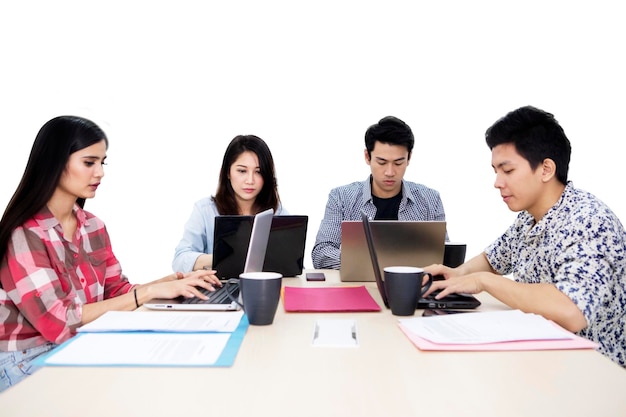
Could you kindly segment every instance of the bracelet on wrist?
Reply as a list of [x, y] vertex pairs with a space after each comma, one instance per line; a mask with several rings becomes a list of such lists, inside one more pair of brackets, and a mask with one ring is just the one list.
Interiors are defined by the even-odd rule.
[[139, 308], [140, 306], [138, 302], [137, 292], [137, 288], [136, 287], [133, 289], [135, 304], [136, 302], [136, 308]]

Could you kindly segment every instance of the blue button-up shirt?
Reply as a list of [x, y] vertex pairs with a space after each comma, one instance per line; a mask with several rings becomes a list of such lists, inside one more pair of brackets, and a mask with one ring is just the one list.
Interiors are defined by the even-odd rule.
[[[200, 200], [195, 203], [191, 214], [184, 228], [183, 237], [176, 248], [172, 265], [173, 271], [187, 272], [192, 271], [195, 263], [198, 257], [203, 254], [212, 254], [213, 248], [215, 217], [220, 215], [214, 202], [211, 197], [207, 197]], [[280, 203], [275, 215], [287, 215], [288, 213]]]

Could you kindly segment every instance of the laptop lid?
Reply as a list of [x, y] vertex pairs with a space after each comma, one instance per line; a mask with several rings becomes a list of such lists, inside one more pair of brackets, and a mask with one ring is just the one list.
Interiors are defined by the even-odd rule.
[[[262, 271], [280, 272], [284, 277], [292, 277], [301, 274], [304, 266], [304, 257], [308, 219], [307, 215], [282, 215], [273, 217]], [[229, 215], [224, 215], [215, 217], [213, 257], [213, 267], [217, 272], [219, 278], [236, 277], [243, 271], [245, 260], [246, 249], [252, 229], [253, 216]]]
[[[254, 216], [250, 234], [246, 237], [247, 245], [244, 268], [242, 272], [259, 272], [263, 270], [263, 264], [267, 247], [272, 222], [273, 212], [271, 208]], [[183, 303], [181, 298], [169, 300], [156, 299], [144, 304], [148, 308], [158, 310], [197, 310], [212, 311], [237, 310], [241, 307], [234, 301], [214, 303], [209, 302], [191, 303]], [[238, 278], [239, 274], [237, 275], [228, 278]]]
[[370, 257], [373, 269], [375, 280], [380, 294], [384, 304], [389, 309], [389, 304], [381, 273], [381, 270], [378, 262], [378, 258], [374, 246], [372, 234], [371, 227], [367, 214], [362, 213], [362, 223]]
[[[446, 232], [446, 221], [407, 221], [385, 220], [369, 220], [370, 226], [378, 244], [378, 259], [381, 267], [396, 265], [423, 267], [435, 263], [442, 263], [444, 252], [444, 247]], [[375, 281], [370, 262], [363, 262], [370, 257], [362, 221], [342, 221], [342, 229], [340, 279], [345, 282], [362, 281]]]
[[304, 259], [308, 221], [308, 216], [304, 215], [284, 215], [273, 217], [269, 240], [265, 257], [264, 267], [264, 271], [279, 272], [285, 277], [293, 277], [302, 274], [304, 266]]
[[[421, 309], [429, 308], [434, 309], [472, 309], [481, 305], [480, 301], [470, 294], [451, 294], [439, 300], [434, 299], [435, 294], [431, 294], [426, 298], [421, 298], [417, 303], [416, 308]], [[372, 225], [366, 214], [362, 212], [362, 223], [370, 257], [373, 271], [378, 290], [385, 306], [389, 308], [389, 304], [382, 273], [383, 268], [379, 265], [375, 242], [379, 243], [377, 239], [376, 240], [372, 231]]]
[[[272, 223], [273, 213], [273, 209], [268, 209], [254, 216], [254, 220], [247, 251], [243, 272], [259, 272], [263, 271], [263, 266], [265, 258]], [[238, 278], [239, 274], [235, 275], [228, 278]]]

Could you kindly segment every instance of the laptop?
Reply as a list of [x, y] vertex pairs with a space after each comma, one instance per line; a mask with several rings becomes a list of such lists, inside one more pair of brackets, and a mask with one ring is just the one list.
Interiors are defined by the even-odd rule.
[[[382, 267], [397, 265], [423, 267], [435, 263], [442, 263], [444, 254], [444, 247], [446, 235], [446, 221], [408, 221], [386, 220], [370, 220], [369, 224], [378, 242], [378, 259]], [[362, 221], [343, 221], [341, 227], [341, 254], [340, 279], [345, 282], [362, 281], [376, 281], [370, 264], [368, 247]]]
[[[307, 215], [282, 215], [273, 217], [267, 248], [263, 265], [263, 271], [269, 271], [281, 273], [285, 277], [292, 277], [302, 274], [304, 263], [304, 257], [308, 219]], [[237, 277], [243, 271], [248, 242], [250, 237], [254, 216], [230, 215], [223, 215], [215, 217], [213, 256], [212, 267], [217, 271], [217, 276], [221, 278]]]
[[[417, 309], [474, 309], [481, 305], [480, 301], [470, 294], [451, 294], [439, 300], [434, 299], [436, 293], [432, 293], [427, 298], [420, 298], [416, 306]], [[372, 227], [373, 222], [369, 220], [366, 214], [362, 212], [362, 225], [366, 239], [372, 267], [374, 273], [376, 284], [384, 304], [389, 309], [389, 304], [382, 273], [383, 268], [379, 263], [376, 249], [374, 245], [374, 240], [378, 244], [380, 243]]]
[[[238, 274], [235, 276], [229, 276], [230, 279], [221, 282], [224, 284], [214, 292], [203, 292], [211, 298], [208, 300], [202, 300], [196, 297], [190, 298], [179, 297], [171, 300], [163, 299], [156, 299], [144, 304], [147, 308], [157, 310], [216, 311], [230, 311], [240, 309], [240, 304], [235, 301], [239, 296]], [[247, 248], [245, 262], [242, 272], [258, 272], [262, 271], [272, 223], [273, 213], [273, 209], [269, 209], [254, 216], [250, 235], [246, 236]]]

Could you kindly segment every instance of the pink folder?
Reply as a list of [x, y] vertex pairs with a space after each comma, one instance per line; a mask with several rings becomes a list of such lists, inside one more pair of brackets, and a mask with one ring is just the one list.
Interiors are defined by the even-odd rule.
[[368, 292], [365, 286], [351, 287], [291, 287], [287, 286], [284, 288], [283, 301], [285, 311], [290, 312], [354, 312], [381, 311], [380, 307]]
[[428, 351], [512, 351], [535, 350], [553, 350], [576, 349], [594, 349], [599, 345], [589, 340], [573, 334], [571, 339], [524, 341], [504, 342], [481, 344], [444, 344], [434, 343], [416, 335], [400, 324], [401, 329], [409, 339], [418, 349]]

